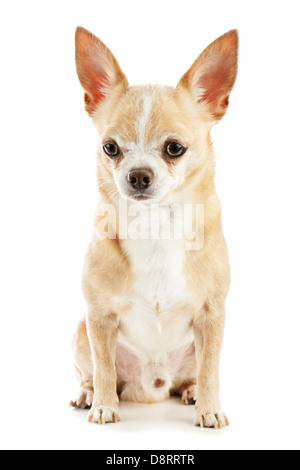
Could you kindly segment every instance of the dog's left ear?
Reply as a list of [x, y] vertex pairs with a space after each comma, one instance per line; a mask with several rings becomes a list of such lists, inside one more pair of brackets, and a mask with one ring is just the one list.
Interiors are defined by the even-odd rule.
[[210, 45], [198, 58], [189, 70], [181, 79], [177, 88], [183, 87], [189, 91], [197, 102], [203, 105], [205, 113], [210, 121], [216, 121], [221, 119], [226, 112], [229, 102], [229, 97], [236, 80], [238, 65], [238, 49], [239, 39], [237, 30], [232, 30], [219, 38]]

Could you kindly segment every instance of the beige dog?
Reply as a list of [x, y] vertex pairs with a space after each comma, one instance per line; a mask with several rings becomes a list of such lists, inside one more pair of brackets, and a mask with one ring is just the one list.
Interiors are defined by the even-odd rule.
[[[131, 87], [113, 55], [101, 41], [83, 28], [78, 28], [76, 34], [76, 60], [78, 76], [85, 93], [85, 105], [99, 133], [101, 142], [98, 154], [98, 175], [100, 199], [95, 222], [95, 230], [86, 256], [83, 283], [83, 289], [88, 308], [86, 319], [80, 323], [74, 339], [76, 371], [81, 390], [77, 400], [71, 402], [72, 406], [91, 407], [88, 420], [101, 424], [118, 421], [118, 398], [143, 403], [152, 403], [164, 400], [171, 394], [180, 394], [185, 402], [196, 401], [196, 426], [220, 428], [228, 424], [228, 419], [222, 411], [219, 398], [219, 364], [225, 321], [225, 303], [230, 283], [230, 274], [226, 244], [222, 233], [220, 204], [215, 190], [214, 177], [214, 157], [210, 134], [212, 126], [222, 118], [228, 107], [230, 93], [236, 80], [238, 55], [238, 33], [234, 30], [219, 38], [202, 53], [175, 88], [152, 86]], [[152, 217], [152, 228], [160, 228], [164, 217], [173, 228], [183, 222], [176, 209], [188, 205], [204, 207], [204, 239], [200, 249], [187, 244], [186, 235], [167, 239], [160, 237], [139, 238], [134, 236], [121, 236], [121, 220], [129, 222], [133, 208], [140, 207], [139, 221], [149, 221], [149, 207], [162, 211], [163, 218]], [[112, 207], [114, 211], [109, 212], [103, 225], [103, 207]], [[203, 226], [196, 221], [196, 236], [203, 232]], [[98, 229], [107, 226], [109, 235], [105, 238]]]

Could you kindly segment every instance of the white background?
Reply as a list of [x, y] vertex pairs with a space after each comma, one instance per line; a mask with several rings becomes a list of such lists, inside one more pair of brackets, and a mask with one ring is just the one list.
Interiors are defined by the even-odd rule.
[[[226, 1], [177, 0], [125, 1], [13, 1], [0, 3], [1, 93], [0, 189], [1, 213], [1, 327], [0, 447], [6, 449], [287, 449], [300, 448], [299, 369], [300, 348], [299, 255], [299, 172], [300, 168], [299, 133], [299, 1]], [[231, 427], [222, 431], [204, 430], [193, 427], [193, 407], [184, 407], [177, 400], [157, 405], [121, 405], [122, 424], [102, 427], [86, 423], [86, 412], [76, 412], [67, 407], [77, 388], [73, 375], [70, 340], [85, 307], [81, 292], [81, 273], [84, 254], [91, 232], [97, 196], [95, 175], [97, 135], [83, 109], [83, 94], [75, 73], [74, 58], [74, 32], [78, 24], [96, 33], [113, 51], [132, 84], [159, 83], [174, 85], [205, 47], [218, 36], [233, 28], [240, 29], [240, 70], [227, 116], [213, 131], [217, 161], [217, 185], [223, 208], [224, 229], [230, 250], [233, 281], [227, 305], [228, 315], [221, 370], [222, 402], [231, 422]]]

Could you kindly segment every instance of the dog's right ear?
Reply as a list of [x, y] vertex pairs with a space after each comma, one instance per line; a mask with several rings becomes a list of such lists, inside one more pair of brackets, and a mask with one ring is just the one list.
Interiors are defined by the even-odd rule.
[[84, 98], [85, 102], [85, 107], [90, 116], [94, 112], [97, 106], [107, 97], [114, 87], [120, 85], [125, 91], [129, 85], [126, 77], [123, 73], [117, 61], [109, 49], [94, 35], [82, 27], [78, 27], [76, 31], [75, 40], [77, 73], [81, 84], [85, 92]]

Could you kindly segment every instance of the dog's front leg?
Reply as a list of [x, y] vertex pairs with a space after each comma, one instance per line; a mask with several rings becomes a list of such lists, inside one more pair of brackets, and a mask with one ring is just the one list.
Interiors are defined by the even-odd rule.
[[199, 321], [195, 323], [194, 331], [196, 351], [197, 367], [197, 383], [198, 389], [195, 426], [220, 428], [229, 425], [228, 419], [221, 410], [219, 395], [219, 363], [224, 331], [225, 315], [225, 310], [223, 307], [215, 310], [206, 305]]
[[93, 366], [94, 397], [92, 408], [89, 413], [88, 421], [102, 424], [119, 421], [118, 410], [117, 381], [116, 367], [115, 365], [118, 329], [118, 323], [117, 316], [113, 314], [105, 315], [94, 314], [94, 312], [90, 312], [87, 319], [87, 329], [92, 352]]

